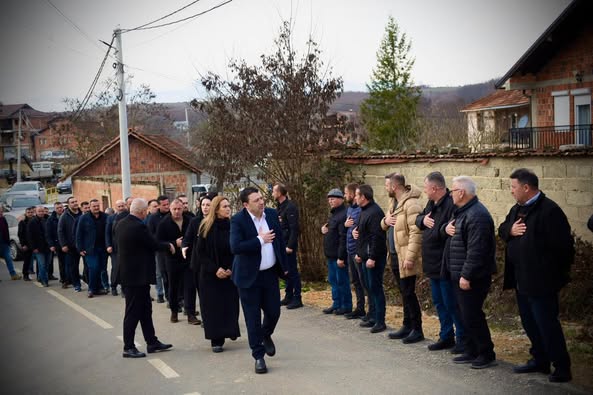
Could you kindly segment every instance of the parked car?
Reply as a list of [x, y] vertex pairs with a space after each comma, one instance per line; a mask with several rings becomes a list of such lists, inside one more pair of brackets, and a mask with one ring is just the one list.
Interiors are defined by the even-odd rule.
[[10, 189], [3, 195], [5, 202], [8, 196], [14, 195], [18, 195], [37, 196], [42, 203], [47, 203], [47, 197], [46, 190], [42, 183], [38, 181], [25, 181], [23, 182], [18, 182], [14, 183]]
[[[10, 240], [9, 244], [11, 257], [12, 257], [13, 261], [20, 260], [22, 257], [22, 251], [19, 240], [18, 235], [18, 228], [19, 218], [12, 213], [4, 213], [3, 215], [6, 219], [8, 224], [9, 230], [9, 236]], [[19, 215], [22, 219], [23, 214]]]
[[65, 180], [58, 183], [56, 187], [57, 187], [58, 193], [72, 193], [72, 184], [71, 179], [70, 177]]

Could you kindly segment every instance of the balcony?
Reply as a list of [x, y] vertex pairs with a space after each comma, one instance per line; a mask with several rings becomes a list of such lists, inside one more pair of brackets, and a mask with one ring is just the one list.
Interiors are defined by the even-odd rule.
[[557, 149], [562, 145], [580, 145], [584, 147], [591, 147], [593, 140], [593, 124], [581, 124], [579, 125], [556, 126], [546, 127], [537, 127], [513, 128], [509, 129], [509, 145], [511, 149], [532, 149], [536, 150], [551, 149]]

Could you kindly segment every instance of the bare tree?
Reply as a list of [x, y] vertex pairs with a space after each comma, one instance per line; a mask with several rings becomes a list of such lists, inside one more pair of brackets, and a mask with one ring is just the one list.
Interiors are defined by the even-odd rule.
[[[204, 168], [219, 180], [234, 181], [249, 174], [255, 169], [266, 183], [280, 182], [286, 185], [292, 198], [300, 206], [301, 231], [299, 252], [301, 269], [304, 278], [319, 279], [325, 272], [321, 250], [319, 229], [328, 216], [325, 195], [330, 187], [340, 187], [344, 180], [345, 167], [328, 160], [331, 150], [344, 148], [337, 135], [344, 132], [341, 122], [328, 121], [327, 113], [330, 105], [342, 91], [342, 79], [332, 77], [331, 70], [323, 64], [319, 48], [313, 40], [308, 39], [306, 52], [301, 57], [294, 50], [289, 22], [284, 22], [275, 43], [275, 53], [261, 56], [260, 65], [248, 65], [242, 60], [232, 60], [229, 66], [232, 79], [227, 81], [212, 72], [201, 80], [209, 95], [208, 101], [193, 101], [194, 106], [208, 113], [208, 122], [197, 131], [196, 146]], [[267, 193], [267, 185], [259, 185]]]

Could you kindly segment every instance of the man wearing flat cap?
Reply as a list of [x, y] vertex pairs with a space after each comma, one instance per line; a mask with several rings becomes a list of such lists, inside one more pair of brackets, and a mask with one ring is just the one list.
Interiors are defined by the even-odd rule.
[[326, 314], [330, 314], [343, 315], [352, 311], [352, 299], [347, 261], [346, 236], [346, 229], [344, 224], [347, 218], [347, 210], [344, 204], [344, 196], [342, 190], [335, 188], [329, 191], [327, 197], [330, 208], [330, 215], [326, 224], [321, 227], [321, 231], [324, 236], [324, 252], [327, 259], [328, 271], [328, 280], [331, 286], [333, 304], [322, 311]]

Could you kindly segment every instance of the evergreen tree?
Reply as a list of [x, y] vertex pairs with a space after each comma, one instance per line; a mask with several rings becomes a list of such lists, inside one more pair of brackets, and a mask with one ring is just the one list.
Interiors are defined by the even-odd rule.
[[367, 86], [370, 96], [361, 104], [361, 114], [363, 123], [368, 133], [368, 144], [371, 149], [379, 149], [402, 150], [408, 147], [414, 141], [417, 131], [416, 116], [421, 90], [413, 85], [411, 73], [415, 61], [410, 55], [411, 43], [405, 33], [401, 32], [395, 20], [390, 15], [377, 55], [377, 65], [372, 74], [371, 81]]

